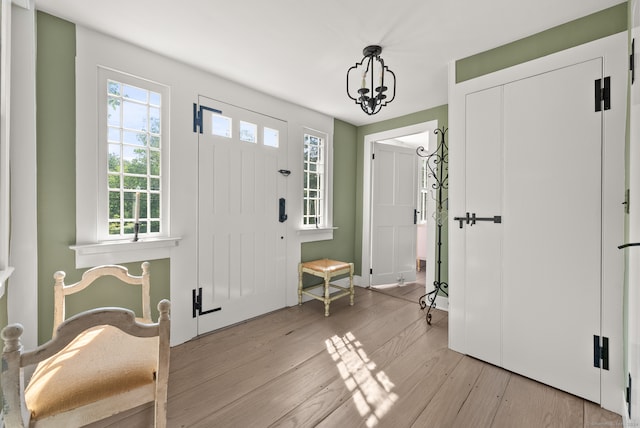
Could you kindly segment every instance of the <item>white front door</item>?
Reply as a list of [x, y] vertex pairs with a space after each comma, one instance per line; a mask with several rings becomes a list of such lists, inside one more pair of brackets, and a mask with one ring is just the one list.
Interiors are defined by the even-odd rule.
[[602, 60], [598, 58], [467, 95], [465, 156], [466, 166], [466, 213], [457, 213], [456, 233], [465, 233], [466, 283], [465, 314], [467, 353], [505, 368], [595, 402], [600, 402], [600, 369], [594, 366], [594, 336], [600, 336], [602, 255], [602, 113], [594, 111], [594, 81], [602, 77]]
[[372, 190], [371, 264], [371, 285], [398, 283], [416, 281], [416, 226], [415, 215], [417, 192], [417, 169], [418, 159], [415, 150], [374, 142], [374, 152]]
[[198, 335], [286, 306], [285, 272], [286, 260], [286, 219], [280, 216], [280, 205], [286, 195], [285, 175], [278, 171], [286, 169], [287, 149], [287, 129], [286, 122], [201, 96], [199, 100], [202, 122], [198, 143], [198, 291], [201, 308], [193, 312], [198, 318]]

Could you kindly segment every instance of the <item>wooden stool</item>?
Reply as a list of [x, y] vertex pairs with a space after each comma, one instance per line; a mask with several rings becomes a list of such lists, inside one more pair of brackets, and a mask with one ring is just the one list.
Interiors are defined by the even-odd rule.
[[[350, 295], [350, 305], [353, 306], [354, 302], [354, 293], [353, 276], [354, 264], [350, 263], [327, 259], [299, 263], [299, 280], [298, 289], [299, 305], [302, 305], [302, 295], [305, 294], [316, 299], [324, 302], [325, 308], [325, 316], [329, 316], [329, 307], [331, 302], [345, 296]], [[324, 279], [325, 283], [303, 289], [303, 273], [307, 273]], [[344, 287], [329, 283], [332, 277], [349, 273], [349, 287]], [[313, 294], [310, 290], [321, 287], [324, 289], [324, 295]], [[341, 290], [331, 296], [330, 292], [330, 287]]]

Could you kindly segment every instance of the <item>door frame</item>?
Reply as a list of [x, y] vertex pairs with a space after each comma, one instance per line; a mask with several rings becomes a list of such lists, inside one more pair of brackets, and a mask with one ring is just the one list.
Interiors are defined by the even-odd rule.
[[[449, 123], [451, 131], [449, 149], [450, 168], [449, 215], [449, 348], [465, 354], [466, 347], [464, 334], [465, 316], [464, 309], [465, 305], [464, 252], [464, 234], [454, 232], [460, 229], [452, 218], [465, 210], [465, 164], [458, 159], [464, 159], [465, 131], [465, 94], [501, 85], [598, 57], [603, 57], [603, 76], [611, 76], [611, 90], [612, 108], [603, 115], [602, 237], [601, 335], [609, 338], [610, 348], [610, 371], [601, 370], [601, 407], [622, 414], [624, 406], [622, 320], [624, 266], [622, 254], [617, 248], [624, 236], [624, 212], [621, 204], [624, 200], [625, 178], [624, 163], [627, 87], [627, 31], [601, 39], [457, 84], [455, 80], [455, 63], [449, 68]], [[551, 296], [540, 296], [541, 301]]]
[[[438, 127], [438, 120], [433, 120], [408, 126], [393, 129], [364, 136], [363, 173], [362, 248], [362, 271], [359, 285], [366, 287], [371, 287], [371, 276], [369, 272], [371, 264], [371, 243], [372, 189], [372, 175], [373, 171], [372, 164], [373, 143], [382, 140], [388, 140], [414, 134], [426, 132], [429, 136], [429, 154], [435, 150], [437, 143], [434, 132]], [[427, 263], [435, 260], [435, 220], [428, 216], [427, 227]], [[434, 269], [426, 269], [425, 291], [429, 290], [428, 286], [433, 284], [434, 278]], [[431, 206], [435, 211], [435, 205]]]

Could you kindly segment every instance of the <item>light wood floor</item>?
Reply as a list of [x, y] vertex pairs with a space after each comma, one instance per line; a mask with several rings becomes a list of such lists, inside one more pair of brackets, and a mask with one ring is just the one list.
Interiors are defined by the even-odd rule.
[[[331, 303], [331, 316], [325, 318], [321, 302], [311, 300], [300, 307], [286, 308], [227, 329], [200, 337], [172, 349], [169, 385], [168, 423], [170, 427], [507, 427], [557, 427], [622, 426], [621, 417], [602, 409], [597, 405], [447, 349], [447, 312], [434, 311], [432, 326], [427, 324], [416, 300], [358, 288], [355, 306], [349, 307], [347, 298]], [[137, 409], [92, 426], [97, 427], [151, 427], [151, 407]]]

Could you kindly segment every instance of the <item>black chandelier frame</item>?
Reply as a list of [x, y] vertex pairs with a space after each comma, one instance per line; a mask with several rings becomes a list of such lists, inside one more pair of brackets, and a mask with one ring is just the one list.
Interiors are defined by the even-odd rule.
[[427, 308], [426, 321], [430, 326], [432, 318], [431, 310], [436, 308], [436, 300], [437, 296], [442, 294], [448, 297], [448, 283], [443, 281], [441, 276], [442, 262], [442, 234], [447, 222], [448, 202], [448, 195], [444, 197], [444, 190], [448, 190], [448, 149], [446, 141], [446, 135], [448, 128], [435, 129], [434, 133], [440, 136], [440, 141], [435, 151], [430, 154], [422, 145], [416, 149], [417, 155], [427, 159], [426, 163], [429, 170], [428, 175], [435, 180], [431, 188], [437, 191], [437, 206], [436, 210], [437, 232], [436, 274], [433, 285], [434, 289], [419, 298], [419, 302], [421, 309]]
[[[370, 45], [363, 49], [363, 59], [348, 69], [346, 82], [346, 86], [348, 97], [356, 102], [366, 114], [373, 115], [379, 112], [381, 108], [392, 102], [395, 98], [396, 92], [396, 80], [395, 73], [386, 66], [383, 59], [380, 55], [382, 51], [381, 47], [377, 45]], [[361, 69], [366, 67], [362, 77], [362, 85], [357, 91], [357, 96], [352, 96], [349, 87], [350, 74], [355, 70]], [[387, 93], [389, 87], [385, 85], [385, 75], [390, 75], [393, 77], [392, 96], [389, 100]], [[374, 79], [377, 77], [375, 68], [380, 68], [379, 81], [379, 85], [375, 86]], [[370, 79], [367, 83], [367, 75]], [[378, 67], [374, 66], [378, 63]]]

